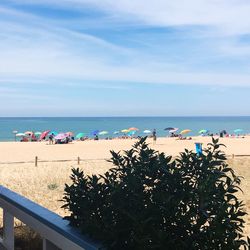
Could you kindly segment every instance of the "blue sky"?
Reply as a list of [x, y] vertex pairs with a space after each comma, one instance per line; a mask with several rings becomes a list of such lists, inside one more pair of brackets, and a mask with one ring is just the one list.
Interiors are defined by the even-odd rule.
[[133, 1], [121, 0], [8, 0], [0, 1], [0, 116], [118, 116], [155, 115], [159, 116], [188, 115], [250, 115], [250, 15], [250, 2], [246, 0], [174, 0], [137, 0]]

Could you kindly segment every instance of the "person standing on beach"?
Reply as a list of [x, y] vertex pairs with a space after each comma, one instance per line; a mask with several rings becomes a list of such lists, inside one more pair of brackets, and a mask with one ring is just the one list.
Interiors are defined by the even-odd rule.
[[49, 144], [53, 144], [54, 134], [53, 133], [49, 135]]
[[157, 140], [156, 133], [156, 129], [154, 129], [152, 133], [153, 140], [153, 144], [156, 144], [156, 138]]

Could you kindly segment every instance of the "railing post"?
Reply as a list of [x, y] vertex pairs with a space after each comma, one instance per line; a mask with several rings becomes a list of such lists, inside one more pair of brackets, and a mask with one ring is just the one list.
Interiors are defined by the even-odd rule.
[[8, 250], [14, 250], [14, 216], [9, 213], [4, 209], [3, 212], [3, 241], [4, 245], [7, 249]]
[[35, 156], [35, 167], [37, 167], [38, 163], [38, 156]]
[[43, 239], [43, 250], [62, 250], [59, 248], [51, 242], [48, 240], [44, 238]]

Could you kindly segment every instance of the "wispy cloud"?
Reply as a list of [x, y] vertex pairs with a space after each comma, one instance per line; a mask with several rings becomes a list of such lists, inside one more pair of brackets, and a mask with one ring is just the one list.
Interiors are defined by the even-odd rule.
[[[6, 96], [15, 95], [18, 101], [23, 97], [33, 101], [34, 92], [23, 92], [19, 94], [13, 92], [17, 86], [37, 86], [46, 88], [49, 84], [53, 89], [64, 88], [68, 91], [69, 87], [101, 90], [121, 91], [133, 88], [134, 84], [140, 83], [144, 86], [181, 85], [186, 86], [197, 86], [250, 87], [250, 63], [248, 59], [250, 52], [250, 2], [245, 0], [209, 0], [171, 1], [166, 0], [150, 1], [141, 0], [133, 1], [119, 0], [115, 1], [107, 0], [100, 1], [94, 0], [22, 0], [21, 5], [19, 0], [4, 0], [0, 5], [0, 85]], [[54, 19], [53, 12], [58, 12]], [[74, 99], [74, 106], [78, 105]]]

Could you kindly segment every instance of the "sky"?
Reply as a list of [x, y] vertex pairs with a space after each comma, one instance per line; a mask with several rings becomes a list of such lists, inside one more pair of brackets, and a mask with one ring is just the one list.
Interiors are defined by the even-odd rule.
[[250, 0], [242, 0], [120, 0], [0, 0], [0, 116], [163, 116], [250, 115]]

